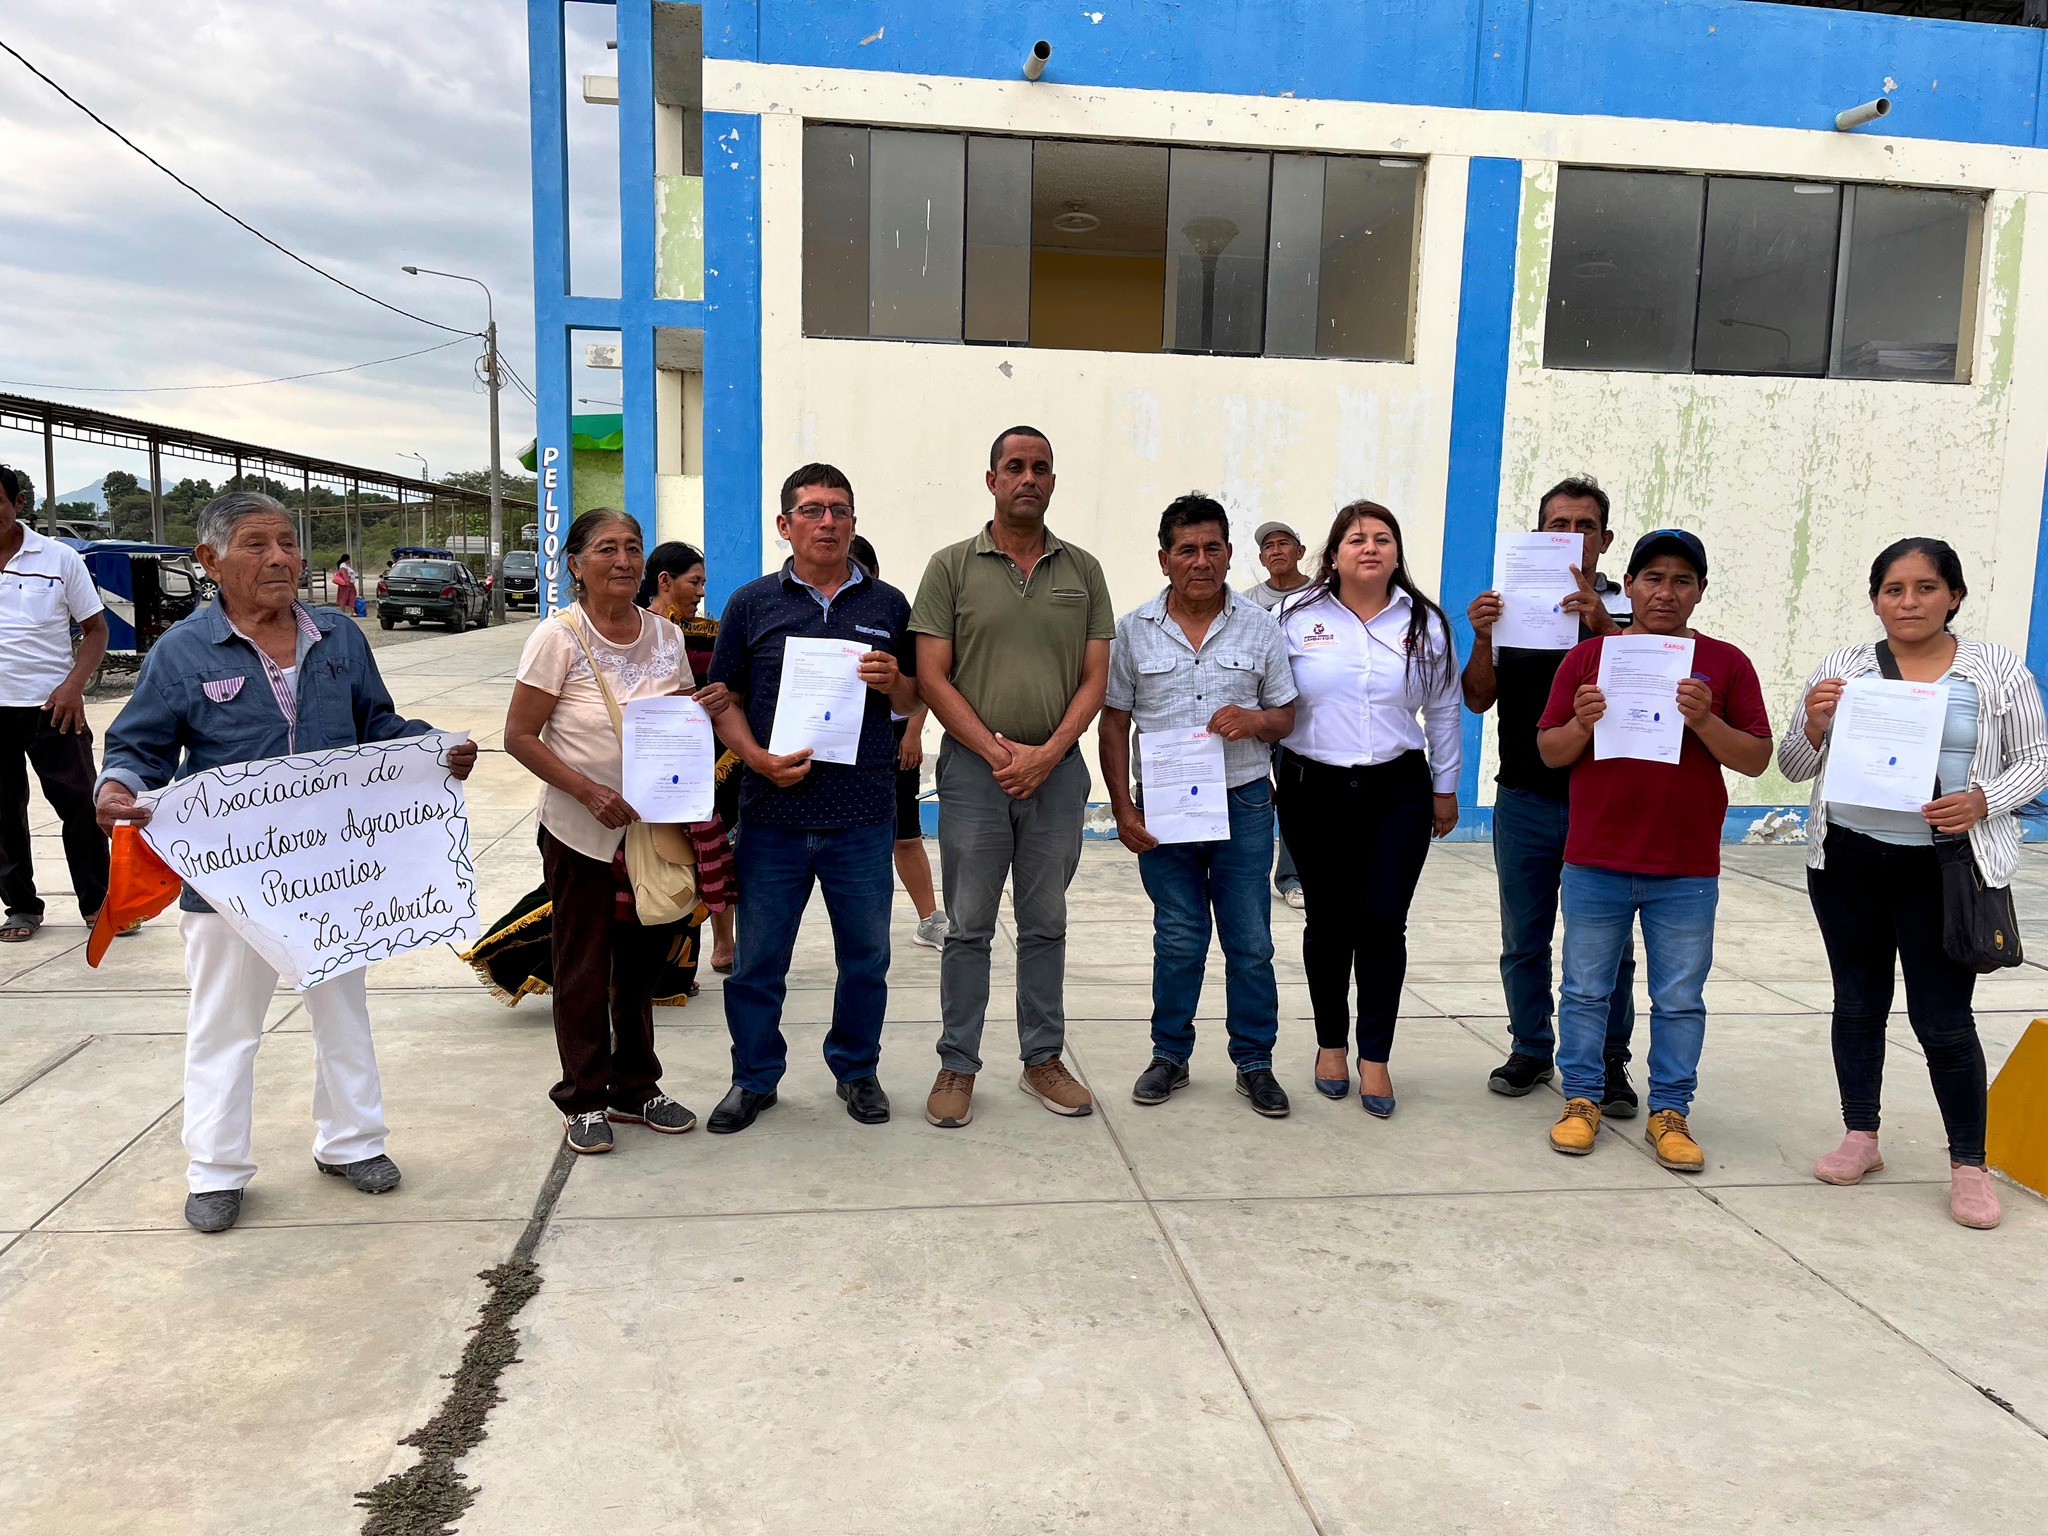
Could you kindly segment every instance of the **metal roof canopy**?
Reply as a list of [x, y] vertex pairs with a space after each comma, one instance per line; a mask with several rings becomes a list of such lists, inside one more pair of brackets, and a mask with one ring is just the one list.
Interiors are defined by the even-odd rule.
[[[402, 502], [407, 496], [488, 504], [488, 493], [276, 449], [244, 441], [118, 416], [97, 410], [0, 392], [0, 427], [39, 434], [45, 438], [45, 478], [55, 482], [50, 446], [55, 438], [103, 444], [149, 455], [153, 498], [160, 479], [159, 456], [164, 455], [233, 467], [237, 475], [289, 470], [306, 486], [317, 480], [330, 489], [384, 490]], [[536, 504], [505, 497], [504, 506], [531, 509]], [[41, 490], [44, 498], [55, 496], [54, 482]]]

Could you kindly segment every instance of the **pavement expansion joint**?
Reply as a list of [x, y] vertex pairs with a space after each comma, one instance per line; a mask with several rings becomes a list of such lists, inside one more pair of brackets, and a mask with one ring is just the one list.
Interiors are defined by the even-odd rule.
[[558, 1149], [540, 1189], [529, 1220], [507, 1261], [479, 1273], [487, 1291], [442, 1404], [426, 1423], [396, 1442], [419, 1450], [415, 1464], [356, 1495], [357, 1507], [367, 1510], [361, 1536], [438, 1536], [466, 1511], [479, 1490], [468, 1485], [456, 1464], [486, 1437], [488, 1414], [503, 1398], [497, 1386], [504, 1369], [518, 1360], [519, 1332], [512, 1322], [544, 1283], [535, 1254], [578, 1158], [565, 1142]]
[[24, 1076], [4, 1092], [0, 1092], [0, 1106], [18, 1095], [87, 1048], [96, 1037], [89, 1035], [68, 1045], [59, 1047], [41, 1061], [32, 1066]]
[[[1137, 1192], [1180, 1281], [1185, 1288], [1213, 1342], [1229, 1368], [1307, 1522], [1319, 1536], [1330, 1536], [1315, 1504], [1279, 1438], [1274, 1423], [1225, 1336], [1165, 1222], [1119, 1132], [1105, 1100], [1097, 1098], [1095, 1109]], [[1068, 1046], [1084, 1082], [1087, 1076], [1080, 1052]]]
[[2043, 1439], [2048, 1439], [2048, 1430], [1935, 1350], [1839, 1282], [1810, 1263], [1780, 1239], [1770, 1235], [1729, 1207], [1711, 1186], [1692, 1185], [1687, 1187], [1781, 1254], [1811, 1278], [1863, 1313], [1958, 1381], [1972, 1389]]

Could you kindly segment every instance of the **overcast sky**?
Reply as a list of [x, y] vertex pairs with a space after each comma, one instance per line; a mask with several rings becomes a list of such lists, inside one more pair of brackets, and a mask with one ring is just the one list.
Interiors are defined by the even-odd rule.
[[[533, 382], [525, 5], [518, 0], [148, 0], [8, 0], [0, 9], [0, 37], [159, 159], [269, 235], [362, 288], [445, 323], [482, 329], [483, 297], [473, 286], [401, 274], [406, 263], [472, 274], [492, 286], [506, 359]], [[0, 53], [0, 377], [9, 389], [385, 469], [418, 472], [407, 450], [425, 455], [434, 473], [486, 464], [486, 415], [471, 342], [407, 361], [305, 382], [179, 393], [87, 392], [267, 378], [363, 362], [449, 339], [361, 300], [284, 259], [181, 189]], [[582, 291], [616, 293], [616, 202], [595, 174], [578, 184], [577, 258]], [[570, 73], [612, 72], [610, 7], [571, 5]], [[585, 107], [571, 92], [574, 169], [616, 161], [614, 109]], [[59, 441], [56, 490], [69, 491], [115, 467], [143, 473], [140, 456]], [[503, 395], [506, 466], [533, 435], [532, 407], [511, 387]], [[0, 457], [42, 479], [41, 439], [0, 430]], [[577, 395], [616, 401], [619, 375], [578, 371]], [[215, 468], [166, 459], [165, 478], [221, 474]]]

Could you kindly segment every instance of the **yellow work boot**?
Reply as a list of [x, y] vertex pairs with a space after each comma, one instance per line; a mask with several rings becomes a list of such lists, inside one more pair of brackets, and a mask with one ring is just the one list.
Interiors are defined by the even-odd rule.
[[1582, 1157], [1592, 1152], [1601, 1118], [1601, 1109], [1587, 1098], [1572, 1098], [1566, 1102], [1562, 1115], [1550, 1131], [1550, 1143], [1555, 1151]]
[[1669, 1109], [1653, 1112], [1647, 1124], [1645, 1137], [1661, 1166], [1674, 1171], [1694, 1173], [1701, 1171], [1704, 1165], [1704, 1153], [1690, 1134], [1685, 1114]]

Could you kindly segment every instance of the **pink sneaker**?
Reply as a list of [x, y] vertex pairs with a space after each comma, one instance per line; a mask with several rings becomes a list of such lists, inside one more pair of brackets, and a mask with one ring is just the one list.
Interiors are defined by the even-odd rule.
[[1951, 1164], [1950, 1212], [1957, 1224], [1974, 1229], [1989, 1230], [1997, 1227], [2001, 1219], [2000, 1206], [1987, 1170], [1982, 1167]]
[[1836, 1185], [1845, 1186], [1858, 1184], [1869, 1173], [1880, 1171], [1885, 1167], [1879, 1147], [1877, 1132], [1848, 1131], [1837, 1149], [1819, 1159], [1814, 1168], [1816, 1179]]

